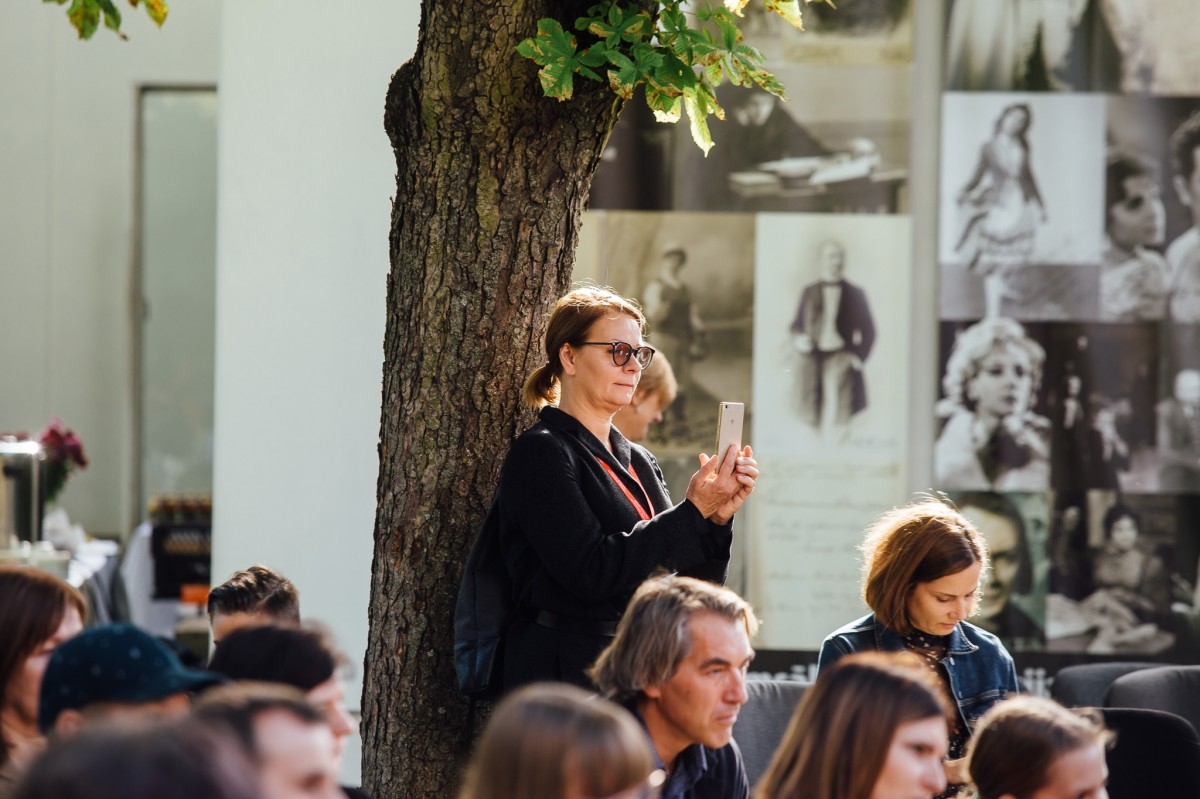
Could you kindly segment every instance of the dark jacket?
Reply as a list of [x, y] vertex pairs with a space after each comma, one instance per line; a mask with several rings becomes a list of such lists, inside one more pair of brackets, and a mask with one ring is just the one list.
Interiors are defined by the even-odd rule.
[[[1010, 695], [1018, 693], [1020, 689], [1013, 659], [997, 637], [967, 622], [960, 622], [950, 634], [947, 655], [942, 664], [948, 675], [961, 720], [967, 729], [973, 731], [978, 720], [989, 708]], [[829, 634], [823, 642], [819, 656], [819, 669], [826, 668], [847, 654], [866, 651], [905, 652], [904, 642], [900, 635], [878, 623], [873, 613], [869, 614]]]
[[[748, 799], [750, 788], [741, 753], [736, 741], [731, 738], [728, 744], [718, 749], [714, 749], [695, 743], [680, 752], [661, 790], [660, 799]], [[626, 707], [645, 728], [645, 723], [634, 702], [625, 703]], [[655, 749], [654, 755], [657, 768], [665, 768]]]
[[[865, 363], [875, 343], [876, 332], [866, 296], [862, 289], [842, 279], [840, 297], [837, 310], [824, 310], [824, 293], [820, 282], [811, 284], [804, 289], [797, 312], [790, 329], [795, 334], [807, 334], [814, 344], [814, 354], [802, 357], [798, 375], [801, 396], [808, 398], [812, 406], [804, 409], [806, 418], [814, 425], [820, 417], [819, 405], [823, 392], [821, 384], [822, 371], [815, 348], [819, 339], [824, 313], [835, 313], [834, 326], [844, 343], [844, 350], [853, 354]], [[851, 368], [847, 383], [841, 388], [850, 395], [841, 401], [847, 403], [851, 416], [867, 407], [866, 385], [861, 370]]]
[[[636, 587], [658, 568], [723, 584], [726, 577], [732, 541], [732, 525], [711, 524], [688, 499], [673, 506], [657, 463], [647, 450], [626, 440], [614, 427], [610, 434], [612, 454], [576, 419], [552, 406], [540, 413], [540, 421], [515, 441], [505, 460], [496, 499], [500, 515], [500, 543], [506, 567], [513, 582], [516, 617], [506, 637], [504, 661], [505, 691], [534, 680], [562, 680], [588, 685], [583, 671], [610, 640], [606, 635], [551, 629], [534, 621], [541, 610], [569, 620], [616, 622]], [[628, 498], [599, 463], [605, 461], [630, 492], [653, 510], [654, 518], [643, 522]], [[629, 468], [635, 470], [640, 483], [629, 476]]]

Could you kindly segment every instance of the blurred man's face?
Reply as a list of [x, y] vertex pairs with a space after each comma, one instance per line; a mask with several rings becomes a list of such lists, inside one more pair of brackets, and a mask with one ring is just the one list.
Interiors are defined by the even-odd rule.
[[824, 281], [833, 282], [840, 281], [844, 273], [844, 254], [842, 248], [834, 242], [826, 242], [821, 248], [819, 255], [821, 276]]
[[766, 123], [775, 105], [775, 97], [765, 93], [756, 93], [747, 100], [744, 106], [743, 123], [754, 126], [760, 126]]
[[338, 784], [338, 770], [334, 755], [334, 736], [327, 724], [306, 722], [283, 709], [262, 712], [254, 721], [254, 735], [260, 763], [260, 783], [262, 799], [337, 799], [344, 796]]
[[1020, 537], [1015, 523], [1006, 516], [979, 508], [969, 506], [961, 509], [963, 514], [974, 523], [987, 542], [991, 564], [989, 575], [980, 605], [980, 616], [985, 619], [994, 618], [1003, 612], [1013, 592], [1013, 586], [1021, 565]]

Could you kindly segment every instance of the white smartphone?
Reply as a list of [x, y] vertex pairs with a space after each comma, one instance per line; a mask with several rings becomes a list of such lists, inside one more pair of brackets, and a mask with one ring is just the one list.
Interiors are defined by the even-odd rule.
[[[730, 446], [734, 444], [739, 452], [742, 448], [742, 441], [744, 410], [744, 404], [739, 402], [720, 402], [719, 406], [715, 457], [722, 459]], [[722, 465], [719, 460], [718, 468]]]

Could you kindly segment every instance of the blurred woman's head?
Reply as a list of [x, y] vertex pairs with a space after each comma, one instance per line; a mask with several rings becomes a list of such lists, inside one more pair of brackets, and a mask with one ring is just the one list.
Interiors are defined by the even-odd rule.
[[754, 795], [758, 799], [914, 799], [938, 794], [947, 785], [942, 761], [947, 751], [947, 720], [952, 712], [935, 675], [912, 654], [868, 652], [847, 656], [821, 672], [796, 709], [782, 741]]
[[1105, 750], [1112, 737], [1105, 729], [1097, 711], [1091, 709], [1069, 710], [1048, 699], [1031, 696], [1018, 696], [997, 704], [982, 717], [973, 737], [968, 754], [970, 775], [981, 799], [1106, 799], [1105, 783], [1107, 776]]
[[27, 729], [36, 734], [40, 685], [49, 657], [58, 645], [82, 631], [87, 606], [80, 592], [54, 575], [31, 567], [15, 566], [0, 566], [0, 722], [0, 765], [7, 761], [15, 742], [4, 737], [4, 729]]
[[632, 716], [620, 706], [568, 684], [533, 684], [511, 694], [497, 708], [477, 746], [460, 799], [588, 799], [617, 796], [644, 788], [651, 790], [660, 785], [664, 775], [656, 770], [648, 736]]
[[678, 393], [678, 386], [674, 372], [667, 358], [661, 353], [656, 353], [650, 363], [643, 371], [632, 402], [619, 410], [613, 418], [613, 423], [629, 441], [641, 442], [647, 437], [650, 425], [663, 422], [663, 414], [675, 399]]
[[[574, 354], [593, 348], [603, 357], [582, 362], [591, 367], [621, 367], [615, 363], [622, 355], [611, 352], [605, 355], [598, 345], [585, 345], [585, 342], [601, 342], [622, 341], [634, 348], [641, 348], [646, 325], [645, 317], [636, 304], [607, 289], [589, 286], [572, 290], [557, 301], [548, 321], [544, 341], [547, 362], [533, 371], [526, 380], [522, 396], [524, 404], [536, 410], [559, 401], [564, 378], [572, 377], [576, 368]], [[625, 362], [631, 371], [641, 371], [637, 357], [628, 357]], [[633, 394], [630, 388], [628, 397], [617, 406], [627, 404]], [[569, 355], [570, 364], [564, 364], [564, 355]]]
[[1005, 317], [992, 317], [970, 326], [957, 335], [949, 356], [943, 381], [943, 389], [947, 399], [953, 404], [976, 413], [1000, 418], [1013, 414], [1022, 414], [1029, 410], [1040, 382], [1045, 353], [1040, 344], [1027, 337], [1020, 323]]
[[935, 635], [946, 635], [962, 620], [974, 614], [978, 606], [983, 577], [989, 567], [986, 543], [972, 523], [958, 511], [944, 502], [929, 498], [887, 512], [868, 528], [862, 548], [864, 556], [863, 599], [883, 626], [902, 635], [918, 630]]

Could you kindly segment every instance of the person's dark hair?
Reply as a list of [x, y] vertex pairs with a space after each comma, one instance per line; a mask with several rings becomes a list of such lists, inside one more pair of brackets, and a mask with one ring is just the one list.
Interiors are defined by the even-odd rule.
[[1105, 729], [1099, 712], [1091, 708], [1070, 710], [1049, 699], [1032, 696], [1016, 696], [997, 704], [982, 717], [971, 741], [967, 757], [971, 778], [981, 799], [996, 799], [1007, 794], [1021, 799], [1031, 796], [1046, 786], [1051, 768], [1059, 757], [1088, 745], [1109, 745], [1113, 735]]
[[326, 724], [326, 719], [319, 709], [310, 704], [299, 689], [286, 684], [244, 681], [219, 686], [208, 691], [200, 697], [194, 706], [193, 715], [196, 720], [210, 726], [215, 730], [232, 732], [238, 739], [244, 750], [258, 761], [259, 753], [254, 728], [255, 720], [262, 714], [270, 712], [284, 712], [309, 725]]
[[1019, 565], [1012, 588], [1015, 593], [1027, 594], [1033, 589], [1033, 574], [1030, 550], [1024, 518], [1011, 498], [1004, 494], [993, 492], [963, 492], [956, 497], [956, 504], [959, 510], [964, 512], [968, 508], [976, 508], [990, 514], [1005, 518], [1017, 532]]
[[268, 625], [236, 630], [223, 639], [208, 665], [208, 670], [222, 674], [231, 679], [286, 684], [307, 692], [334, 677], [343, 659], [324, 632], [315, 628], [299, 628]]
[[1127, 198], [1125, 181], [1131, 178], [1142, 177], [1157, 178], [1157, 171], [1151, 162], [1139, 155], [1119, 150], [1113, 150], [1107, 155], [1106, 170], [1105, 223], [1106, 229], [1110, 223], [1108, 211]]
[[586, 340], [589, 329], [601, 318], [625, 315], [637, 322], [642, 335], [645, 336], [646, 320], [640, 308], [633, 302], [609, 290], [593, 286], [587, 286], [570, 291], [557, 301], [548, 321], [544, 338], [545, 354], [548, 360], [529, 375], [523, 387], [522, 400], [525, 405], [535, 410], [558, 401], [563, 370], [559, 353], [564, 344], [576, 345]]
[[[79, 613], [81, 620], [86, 619], [86, 603], [81, 593], [65, 581], [45, 571], [26, 566], [0, 566], [0, 673], [0, 708], [6, 700], [5, 694], [14, 677], [30, 656], [56, 633], [68, 609], [73, 608]], [[0, 766], [7, 762], [11, 743], [4, 738], [0, 729]]]
[[797, 707], [782, 740], [753, 796], [758, 799], [868, 799], [878, 780], [897, 729], [905, 723], [936, 717], [951, 720], [952, 710], [937, 677], [910, 653], [867, 652], [849, 655], [822, 670]]
[[703, 580], [671, 574], [651, 576], [638, 587], [619, 622], [614, 639], [586, 672], [605, 697], [622, 702], [640, 697], [645, 687], [664, 683], [670, 679], [691, 649], [691, 634], [688, 623], [694, 614], [709, 613], [743, 625], [749, 638], [757, 632], [758, 621], [749, 603], [732, 590]]
[[630, 713], [618, 706], [570, 684], [543, 683], [526, 686], [507, 697], [497, 708], [476, 748], [460, 799], [558, 799], [574, 788], [581, 796], [608, 796], [625, 792], [656, 777], [653, 756], [648, 737]]
[[976, 563], [981, 563], [980, 591], [988, 566], [986, 542], [971, 523], [959, 512], [944, 502], [934, 499], [917, 501], [885, 513], [868, 528], [861, 549], [864, 555], [863, 599], [883, 626], [902, 635], [910, 633], [914, 629], [908, 614], [908, 599], [917, 584], [930, 582], [962, 571]]
[[227, 580], [210, 591], [207, 602], [207, 608], [210, 618], [217, 613], [227, 614], [238, 613], [260, 613], [265, 614], [282, 623], [300, 624], [299, 592], [291, 581], [266, 566], [255, 565], [243, 570], [236, 572]]
[[17, 785], [12, 799], [254, 799], [259, 796], [257, 774], [248, 757], [229, 740], [189, 720], [175, 724], [87, 730], [53, 744], [33, 764]]
[[1131, 507], [1122, 503], [1115, 503], [1106, 512], [1102, 521], [1102, 526], [1106, 541], [1111, 539], [1112, 530], [1117, 521], [1123, 518], [1128, 518], [1132, 520], [1135, 526], [1140, 533], [1142, 529], [1142, 518], [1140, 514]]
[[[1197, 167], [1195, 154], [1200, 145], [1200, 111], [1194, 111], [1172, 134], [1169, 141], [1172, 169], [1174, 173], [1185, 180], [1190, 180]], [[1193, 201], [1200, 200], [1195, 197]]]
[[1012, 113], [1021, 112], [1024, 117], [1024, 124], [1017, 132], [1015, 136], [1027, 152], [1029, 148], [1027, 136], [1032, 122], [1032, 109], [1027, 103], [1013, 103], [1004, 107], [998, 116], [994, 125], [994, 133], [999, 133], [1006, 118]]

